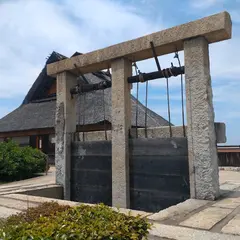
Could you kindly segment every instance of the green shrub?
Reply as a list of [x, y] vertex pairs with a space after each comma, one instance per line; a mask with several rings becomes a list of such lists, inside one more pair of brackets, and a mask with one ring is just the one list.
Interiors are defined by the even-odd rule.
[[38, 149], [34, 149], [30, 147], [21, 147], [13, 141], [4, 142], [0, 143], [0, 181], [8, 181], [19, 180], [27, 178], [33, 176], [35, 173], [44, 172], [46, 168], [47, 160], [47, 156]]
[[71, 207], [67, 205], [60, 205], [56, 202], [45, 202], [36, 207], [33, 207], [29, 208], [26, 210], [17, 214], [11, 216], [6, 219], [2, 224], [3, 227], [3, 225], [8, 226], [13, 225], [17, 225], [21, 223], [26, 223], [24, 222], [30, 223], [36, 220], [41, 216], [44, 217], [48, 217], [52, 215], [54, 215], [58, 212], [62, 212], [67, 210]]
[[119, 213], [106, 206], [100, 204], [95, 206], [80, 205], [80, 206], [68, 209], [65, 211], [49, 216], [41, 216], [32, 222], [21, 222], [17, 225], [6, 224], [0, 231], [0, 239], [7, 240], [49, 240], [53, 239], [72, 240], [127, 240], [138, 240], [143, 239], [147, 235], [150, 224], [146, 222], [146, 220], [139, 217], [126, 216], [125, 214]]

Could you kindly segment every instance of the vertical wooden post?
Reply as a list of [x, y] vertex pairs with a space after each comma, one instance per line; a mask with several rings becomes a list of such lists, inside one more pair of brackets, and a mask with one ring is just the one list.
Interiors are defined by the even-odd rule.
[[129, 177], [129, 132], [131, 125], [131, 96], [130, 92], [131, 88], [131, 84], [127, 83], [127, 78], [132, 75], [132, 64], [128, 59], [121, 58], [113, 61], [111, 66], [112, 68], [112, 205], [116, 207], [129, 208], [130, 206], [130, 200]]

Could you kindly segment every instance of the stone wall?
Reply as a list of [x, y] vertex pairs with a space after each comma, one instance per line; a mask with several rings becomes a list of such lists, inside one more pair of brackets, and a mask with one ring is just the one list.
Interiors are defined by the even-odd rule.
[[[107, 138], [106, 140], [105, 132], [103, 131], [86, 132], [84, 133], [84, 137], [85, 141], [94, 141], [111, 140], [111, 130], [107, 130], [109, 131], [106, 131]], [[147, 138], [169, 138], [169, 127], [167, 126], [163, 126], [165, 127], [161, 127], [147, 128]], [[224, 143], [226, 142], [226, 138], [225, 125], [224, 123], [215, 123], [215, 127], [217, 139], [217, 143]], [[181, 126], [174, 126], [173, 125], [172, 130], [173, 137], [183, 137], [183, 127]], [[137, 133], [139, 138], [145, 138], [145, 129], [140, 127], [137, 131]], [[136, 129], [131, 129], [131, 136], [132, 138], [136, 138]], [[81, 133], [83, 132], [77, 133], [80, 141], [83, 141], [83, 133]], [[186, 128], [186, 133], [187, 131], [187, 126]], [[75, 138], [77, 141], [76, 137]]]

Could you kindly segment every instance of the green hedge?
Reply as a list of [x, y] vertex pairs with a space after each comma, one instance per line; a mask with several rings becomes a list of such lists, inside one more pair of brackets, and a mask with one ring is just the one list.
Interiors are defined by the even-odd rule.
[[43, 172], [46, 170], [47, 159], [47, 155], [46, 155], [39, 150], [38, 149], [34, 149], [30, 147], [21, 147], [16, 143], [12, 141], [7, 141], [9, 142], [4, 142], [0, 143], [0, 181], [11, 181], [24, 179], [32, 176], [36, 173]]
[[[21, 222], [18, 216], [9, 218], [5, 223], [5, 224], [0, 231], [0, 239], [5, 240], [61, 240], [129, 240], [138, 240], [146, 238], [151, 225], [146, 220], [139, 217], [132, 217], [115, 211], [108, 207], [101, 204], [93, 206], [83, 205], [72, 208], [67, 208], [64, 212], [63, 209], [56, 213], [56, 209], [60, 208], [54, 203], [50, 204], [54, 204], [52, 214], [47, 216], [43, 206], [39, 206], [36, 210], [31, 210], [29, 213], [25, 213], [25, 218], [22, 214]], [[27, 214], [30, 214], [31, 218], [27, 217]], [[19, 221], [16, 225], [16, 220]]]

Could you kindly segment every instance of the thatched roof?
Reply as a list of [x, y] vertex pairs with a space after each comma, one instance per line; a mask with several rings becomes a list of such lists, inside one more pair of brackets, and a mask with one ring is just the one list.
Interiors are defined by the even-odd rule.
[[[20, 131], [34, 129], [51, 128], [55, 126], [55, 119], [56, 97], [46, 98], [45, 94], [47, 89], [49, 89], [55, 80], [57, 79], [47, 76], [46, 65], [26, 96], [21, 106], [0, 120], [0, 132]], [[111, 89], [104, 89], [104, 95], [102, 90], [94, 92], [88, 93], [85, 96], [85, 101], [83, 101], [83, 96], [77, 97], [77, 124], [83, 124], [83, 113], [85, 116], [85, 124], [94, 124], [99, 123], [105, 120], [109, 122], [111, 122]], [[148, 116], [147, 121], [147, 126], [152, 127], [163, 126], [168, 125], [168, 121], [163, 118], [149, 109], [147, 111]], [[88, 83], [97, 83], [105, 79], [110, 80], [110, 76], [104, 72], [99, 72], [97, 73], [93, 73], [85, 74]], [[138, 127], [144, 127], [145, 111], [145, 107], [138, 101]], [[135, 121], [137, 100], [132, 95], [132, 126], [136, 126]], [[65, 57], [55, 52], [48, 58], [47, 64], [51, 62], [63, 59]], [[104, 118], [104, 107], [105, 109], [105, 119]], [[83, 81], [80, 78], [79, 81]]]

